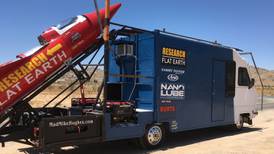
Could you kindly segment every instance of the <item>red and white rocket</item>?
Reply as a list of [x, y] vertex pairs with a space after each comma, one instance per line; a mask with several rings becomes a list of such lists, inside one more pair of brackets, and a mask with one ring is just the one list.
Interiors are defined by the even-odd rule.
[[[81, 54], [89, 48], [93, 44], [97, 42], [97, 37], [101, 34], [100, 25], [104, 25], [105, 10], [103, 9], [99, 11], [101, 23], [99, 23], [98, 17], [96, 12], [86, 14], [77, 16], [47, 30], [41, 34], [38, 38], [42, 46], [32, 50], [24, 54], [17, 55], [18, 60], [0, 65], [0, 115], [19, 101], [25, 96], [38, 87], [50, 76], [57, 70], [62, 67], [65, 63]], [[120, 3], [110, 6], [110, 18], [112, 18], [121, 5]]]

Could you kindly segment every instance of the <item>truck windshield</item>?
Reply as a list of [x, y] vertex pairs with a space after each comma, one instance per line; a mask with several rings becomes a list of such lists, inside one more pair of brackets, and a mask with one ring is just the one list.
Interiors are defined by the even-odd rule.
[[75, 22], [77, 19], [77, 17], [72, 17], [74, 18], [70, 18], [61, 22], [61, 23], [56, 26], [56, 29], [57, 27], [60, 31], [61, 30]]

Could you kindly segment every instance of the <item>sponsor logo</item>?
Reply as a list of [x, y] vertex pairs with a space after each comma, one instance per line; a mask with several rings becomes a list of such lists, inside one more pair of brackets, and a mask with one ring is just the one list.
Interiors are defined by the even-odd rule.
[[95, 122], [92, 120], [78, 120], [76, 121], [63, 121], [53, 122], [49, 122], [49, 127], [54, 127], [52, 128], [56, 127], [71, 126], [86, 125], [92, 124]]
[[186, 52], [183, 50], [175, 49], [171, 48], [167, 48], [166, 47], [162, 48], [162, 55], [165, 56], [179, 58], [185, 58], [186, 56]]
[[161, 70], [162, 72], [171, 73], [175, 74], [180, 75], [185, 73], [185, 70], [172, 69], [166, 68], [161, 68]]
[[167, 57], [162, 57], [162, 64], [176, 65], [181, 66], [185, 66], [185, 60], [184, 59], [180, 59]]
[[161, 103], [172, 103], [172, 101], [170, 100], [161, 100]]
[[160, 112], [175, 112], [176, 111], [176, 107], [174, 106], [160, 106]]
[[162, 64], [173, 65], [181, 66], [185, 66], [185, 64], [186, 52], [183, 50], [171, 48], [163, 47], [162, 50]]
[[174, 82], [178, 81], [179, 80], [179, 76], [175, 74], [169, 74], [167, 77], [168, 80]]
[[185, 86], [182, 84], [174, 84], [162, 83], [161, 86], [160, 94], [161, 98], [172, 99], [184, 99], [185, 95]]

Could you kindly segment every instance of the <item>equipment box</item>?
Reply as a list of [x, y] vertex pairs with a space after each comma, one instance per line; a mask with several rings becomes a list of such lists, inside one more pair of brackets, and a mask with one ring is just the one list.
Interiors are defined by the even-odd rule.
[[39, 147], [58, 146], [65, 146], [78, 144], [83, 144], [93, 142], [97, 142], [101, 141], [102, 120], [102, 116], [100, 115], [87, 115], [85, 116], [71, 116], [67, 117], [51, 118], [46, 118], [41, 121], [39, 128], [39, 138], [40, 144], [39, 142]]

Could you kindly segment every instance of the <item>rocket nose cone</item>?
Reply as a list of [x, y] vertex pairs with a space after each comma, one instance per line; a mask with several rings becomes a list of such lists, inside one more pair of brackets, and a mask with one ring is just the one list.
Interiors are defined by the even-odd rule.
[[115, 4], [111, 6], [110, 7], [110, 18], [112, 18], [117, 11], [121, 6], [121, 3], [117, 3], [119, 4]]
[[[95, 22], [93, 23], [98, 23], [98, 19], [97, 14], [96, 12], [91, 12], [93, 13], [88, 13], [83, 16], [85, 16], [91, 21]], [[112, 5], [110, 7], [110, 19], [112, 18], [117, 11], [121, 6], [121, 3], [116, 4]], [[105, 9], [101, 9], [99, 12], [102, 25], [103, 25], [104, 21], [103, 23], [105, 16]]]

